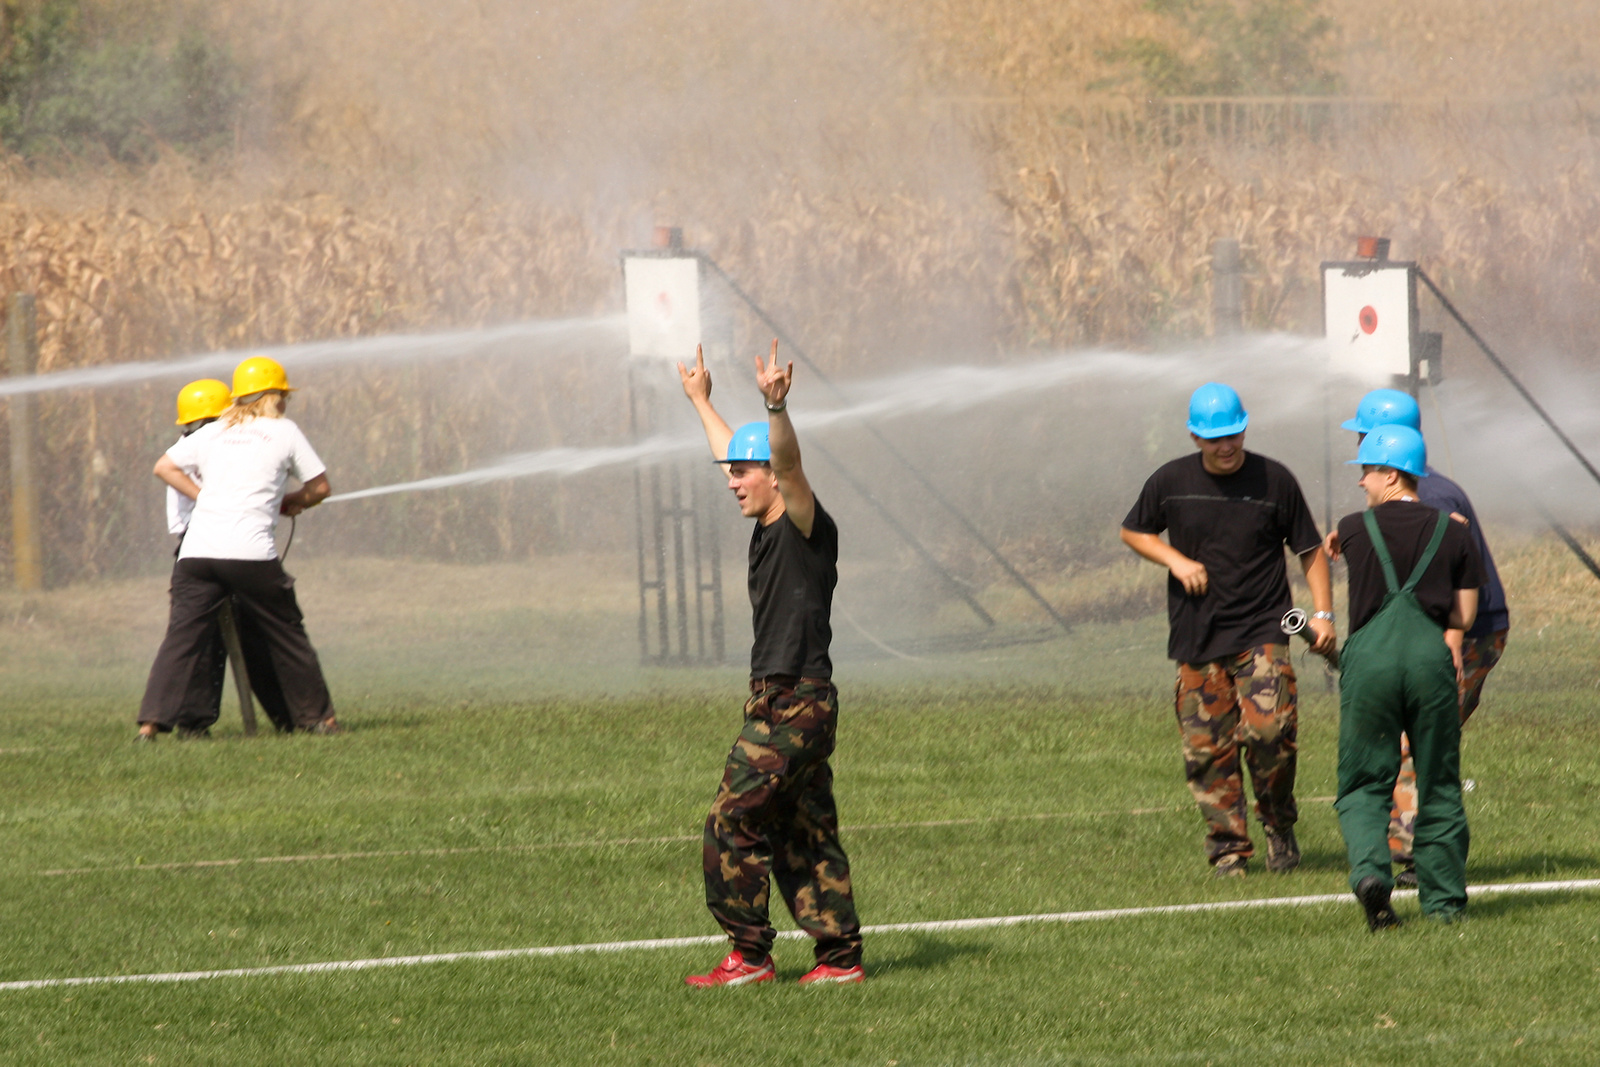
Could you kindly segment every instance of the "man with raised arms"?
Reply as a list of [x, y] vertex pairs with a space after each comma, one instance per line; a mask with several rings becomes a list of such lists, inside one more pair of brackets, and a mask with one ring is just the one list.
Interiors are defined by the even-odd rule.
[[774, 879], [797, 925], [815, 939], [816, 966], [799, 979], [800, 984], [860, 983], [862, 940], [853, 900], [848, 859], [840, 843], [829, 759], [835, 744], [837, 693], [831, 681], [831, 598], [837, 580], [838, 530], [816, 498], [803, 471], [797, 437], [785, 409], [794, 368], [778, 365], [776, 339], [768, 363], [756, 358], [757, 379], [769, 419], [732, 429], [711, 405], [711, 379], [700, 352], [693, 370], [678, 364], [683, 390], [699, 415], [714, 458], [723, 468], [743, 515], [756, 521], [750, 545], [748, 581], [754, 623], [750, 686], [742, 729], [727, 758], [724, 774], [704, 827], [703, 860], [707, 907], [732, 941], [732, 952], [711, 972], [686, 977], [689, 986], [744, 985], [776, 978], [770, 951], [776, 934], [768, 918], [769, 883]]
[[1181, 731], [1187, 781], [1207, 824], [1205, 853], [1217, 876], [1244, 876], [1254, 849], [1248, 832], [1240, 750], [1243, 746], [1266, 835], [1268, 871], [1287, 872], [1300, 864], [1300, 854], [1293, 829], [1298, 813], [1293, 791], [1297, 766], [1297, 693], [1288, 640], [1280, 622], [1292, 603], [1283, 546], [1299, 557], [1315, 605], [1313, 650], [1324, 655], [1335, 647], [1329, 567], [1320, 536], [1295, 478], [1283, 465], [1243, 448], [1248, 416], [1237, 393], [1225, 384], [1209, 383], [1194, 391], [1187, 425], [1198, 452], [1164, 464], [1148, 480], [1122, 525], [1121, 539], [1139, 555], [1168, 569], [1169, 657], [1177, 661], [1176, 712]]

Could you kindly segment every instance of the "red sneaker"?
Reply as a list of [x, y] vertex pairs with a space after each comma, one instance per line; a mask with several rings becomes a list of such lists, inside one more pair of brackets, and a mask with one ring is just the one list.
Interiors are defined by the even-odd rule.
[[819, 984], [838, 984], [859, 983], [864, 980], [864, 970], [860, 964], [845, 968], [824, 964], [820, 964], [798, 980], [800, 985]]
[[706, 974], [686, 976], [685, 983], [692, 987], [733, 986], [770, 981], [775, 979], [775, 970], [770, 957], [760, 966], [748, 965], [739, 951], [734, 949], [715, 969]]

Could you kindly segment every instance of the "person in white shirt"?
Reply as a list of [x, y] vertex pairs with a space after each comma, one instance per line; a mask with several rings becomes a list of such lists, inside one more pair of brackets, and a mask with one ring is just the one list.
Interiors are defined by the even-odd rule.
[[[219, 719], [228, 658], [227, 647], [221, 627], [213, 625], [205, 641], [177, 718], [176, 731], [178, 738], [208, 737], [210, 727]], [[269, 719], [280, 732], [291, 730], [293, 726], [264, 639], [250, 617], [235, 609], [233, 617], [250, 686]], [[187, 383], [178, 393], [176, 404], [177, 424], [184, 438], [215, 421], [233, 405], [230, 385], [211, 378]], [[177, 536], [180, 549], [196, 502], [169, 485], [165, 488], [169, 532]], [[197, 467], [183, 469], [197, 485], [201, 483]]]
[[[236, 367], [231, 390], [232, 405], [222, 418], [179, 440], [155, 463], [155, 475], [194, 503], [173, 576], [168, 631], [153, 663], [138, 718], [140, 739], [152, 741], [175, 726], [198, 671], [205, 668], [207, 640], [216, 628], [216, 614], [231, 595], [240, 618], [249, 620], [265, 645], [295, 729], [327, 734], [340, 732], [318, 657], [306, 634], [290, 576], [283, 569], [272, 535], [280, 514], [293, 516], [325, 499], [331, 491], [324, 466], [296, 424], [283, 416], [291, 386], [281, 365], [265, 357], [253, 357]], [[303, 483], [298, 491], [284, 492], [290, 476]]]
[[[176, 403], [177, 417], [176, 424], [181, 430], [181, 436], [186, 437], [216, 420], [232, 406], [231, 390], [229, 384], [213, 379], [202, 379], [187, 384], [179, 392]], [[182, 537], [186, 531], [194, 508], [194, 501], [170, 485], [166, 489], [166, 507], [169, 532]], [[184, 470], [193, 479], [197, 474], [197, 468]]]

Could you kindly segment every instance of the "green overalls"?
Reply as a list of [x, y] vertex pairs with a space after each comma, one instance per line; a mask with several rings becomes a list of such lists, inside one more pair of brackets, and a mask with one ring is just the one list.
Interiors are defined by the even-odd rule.
[[1414, 852], [1423, 914], [1449, 918], [1467, 904], [1465, 865], [1470, 837], [1461, 797], [1459, 761], [1460, 728], [1455, 667], [1440, 625], [1427, 615], [1414, 595], [1415, 586], [1434, 559], [1451, 520], [1441, 512], [1433, 536], [1403, 588], [1397, 581], [1393, 560], [1371, 509], [1362, 517], [1383, 570], [1388, 592], [1378, 612], [1348, 639], [1342, 654], [1337, 810], [1349, 857], [1351, 889], [1367, 876], [1377, 876], [1387, 888], [1393, 886], [1388, 830], [1392, 794], [1400, 766], [1400, 733], [1407, 734], [1417, 769], [1418, 807]]

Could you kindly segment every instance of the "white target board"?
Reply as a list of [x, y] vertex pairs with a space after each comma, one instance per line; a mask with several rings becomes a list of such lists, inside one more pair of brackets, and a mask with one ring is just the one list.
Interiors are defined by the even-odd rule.
[[631, 356], [693, 362], [697, 345], [701, 344], [700, 263], [695, 257], [628, 256], [624, 258], [625, 295]]
[[1333, 369], [1373, 380], [1387, 375], [1404, 376], [1412, 374], [1412, 340], [1416, 333], [1414, 283], [1411, 264], [1325, 263], [1323, 269], [1325, 330]]

